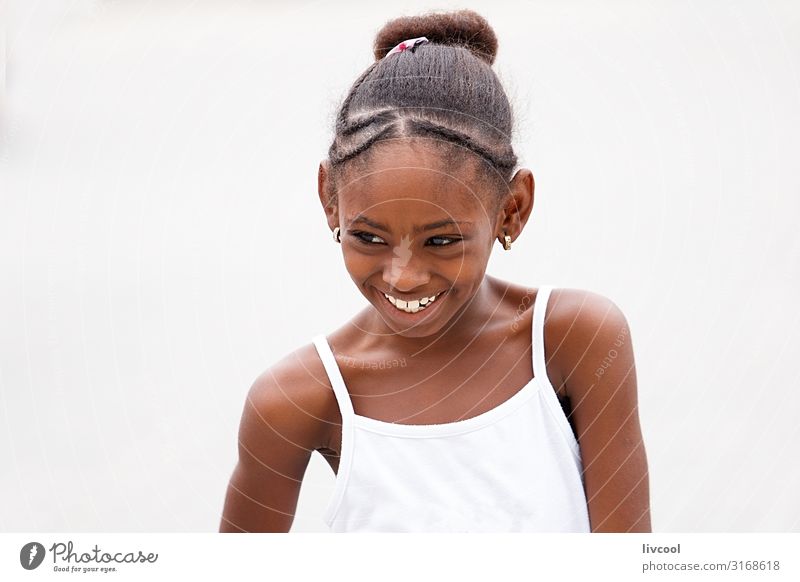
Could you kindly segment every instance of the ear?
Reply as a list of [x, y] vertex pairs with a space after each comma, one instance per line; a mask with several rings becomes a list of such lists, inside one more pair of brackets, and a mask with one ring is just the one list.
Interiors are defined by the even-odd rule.
[[529, 218], [533, 208], [535, 183], [532, 172], [526, 168], [520, 168], [508, 184], [508, 195], [507, 200], [501, 211], [499, 219], [500, 225], [500, 230], [497, 234], [499, 240], [503, 243], [503, 231], [510, 235], [512, 240], [516, 240], [524, 228]]
[[318, 177], [318, 194], [327, 218], [328, 226], [332, 229], [339, 225], [338, 210], [338, 201], [333, 183], [331, 178], [330, 163], [328, 159], [323, 159], [319, 166]]

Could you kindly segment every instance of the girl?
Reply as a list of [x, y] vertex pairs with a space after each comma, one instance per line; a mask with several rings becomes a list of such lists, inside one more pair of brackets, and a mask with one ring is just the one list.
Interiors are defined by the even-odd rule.
[[302, 480], [312, 452], [322, 453], [337, 477], [324, 517], [332, 531], [493, 531], [650, 532], [648, 471], [637, 411], [636, 378], [631, 338], [624, 315], [612, 301], [592, 292], [543, 286], [533, 290], [485, 274], [495, 238], [508, 252], [530, 218], [535, 184], [530, 170], [519, 167], [511, 144], [512, 112], [506, 95], [492, 67], [498, 42], [487, 21], [471, 10], [394, 19], [380, 30], [374, 44], [375, 62], [356, 80], [338, 112], [333, 143], [319, 168], [319, 195], [348, 272], [369, 305], [338, 330], [320, 335], [264, 372], [250, 388], [239, 432], [239, 459], [227, 491], [220, 531], [288, 532], [292, 524]]

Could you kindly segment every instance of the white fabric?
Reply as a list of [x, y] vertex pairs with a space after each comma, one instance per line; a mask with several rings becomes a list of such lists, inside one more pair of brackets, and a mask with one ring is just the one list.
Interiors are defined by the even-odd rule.
[[324, 333], [313, 339], [330, 380], [342, 414], [342, 450], [334, 489], [323, 517], [332, 532], [590, 532], [590, 527], [578, 444], [546, 373], [543, 339], [545, 309], [552, 287], [540, 287], [534, 306], [532, 333], [534, 378], [510, 398], [494, 408], [473, 418], [443, 424], [423, 425], [391, 423], [355, 414], [343, 379]]
[[430, 42], [425, 36], [411, 39], [408, 39], [399, 43], [386, 54], [384, 58], [390, 55], [407, 50], [413, 50], [419, 45], [424, 44]]

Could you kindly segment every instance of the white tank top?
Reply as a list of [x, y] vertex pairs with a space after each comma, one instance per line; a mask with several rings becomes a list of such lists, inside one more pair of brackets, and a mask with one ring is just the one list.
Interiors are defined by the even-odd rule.
[[547, 375], [543, 342], [545, 309], [552, 285], [539, 288], [533, 309], [532, 342], [534, 378], [511, 397], [487, 412], [459, 421], [427, 425], [392, 423], [355, 414], [345, 383], [324, 333], [312, 338], [330, 380], [342, 415], [342, 435], [340, 461], [333, 491], [323, 517], [332, 532], [590, 532], [579, 446]]

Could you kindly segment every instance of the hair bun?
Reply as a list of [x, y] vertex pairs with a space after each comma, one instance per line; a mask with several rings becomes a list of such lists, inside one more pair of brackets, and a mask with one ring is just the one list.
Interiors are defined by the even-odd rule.
[[432, 43], [464, 47], [489, 64], [494, 62], [498, 47], [497, 37], [486, 19], [472, 10], [460, 10], [448, 12], [434, 11], [420, 15], [399, 17], [387, 22], [376, 35], [373, 49], [375, 60], [380, 60], [395, 46], [404, 40], [424, 36]]

